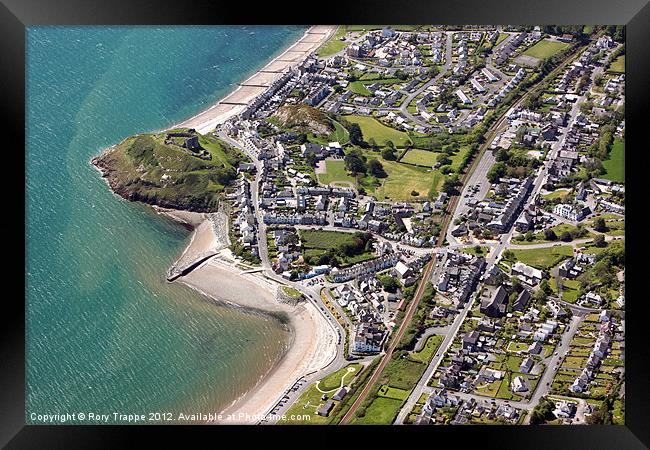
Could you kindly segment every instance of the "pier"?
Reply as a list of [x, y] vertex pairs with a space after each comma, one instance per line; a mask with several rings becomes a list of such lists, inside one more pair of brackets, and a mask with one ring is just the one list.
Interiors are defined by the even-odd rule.
[[169, 270], [166, 278], [168, 282], [171, 282], [182, 276], [186, 275], [204, 262], [211, 258], [220, 252], [217, 250], [209, 250], [211, 251], [204, 252], [198, 255], [193, 259], [189, 262], [184, 264], [178, 265], [177, 266], [178, 262], [172, 266]]

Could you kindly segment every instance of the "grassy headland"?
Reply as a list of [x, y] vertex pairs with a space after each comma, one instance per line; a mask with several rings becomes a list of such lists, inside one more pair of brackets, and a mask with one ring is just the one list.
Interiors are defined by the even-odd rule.
[[92, 160], [93, 164], [99, 168], [114, 192], [127, 199], [164, 207], [202, 212], [217, 210], [220, 195], [226, 187], [232, 184], [237, 175], [236, 169], [239, 163], [248, 160], [245, 155], [213, 136], [200, 134], [183, 129], [179, 129], [153, 134], [140, 134], [129, 137]]

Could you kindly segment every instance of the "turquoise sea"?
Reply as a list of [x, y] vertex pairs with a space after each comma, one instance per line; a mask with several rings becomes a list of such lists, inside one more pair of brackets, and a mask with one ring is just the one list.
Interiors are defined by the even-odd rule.
[[188, 244], [190, 232], [177, 224], [154, 213], [150, 208], [116, 198], [89, 162], [92, 157], [131, 134], [161, 129], [194, 115], [220, 98], [300, 37], [305, 28], [289, 26], [249, 27], [37, 27], [27, 29], [27, 250], [26, 269], [27, 365], [26, 422], [43, 424], [33, 414], [97, 413], [218, 412], [247, 390], [282, 356], [288, 335], [275, 318], [216, 304], [182, 285], [165, 283], [166, 270]]

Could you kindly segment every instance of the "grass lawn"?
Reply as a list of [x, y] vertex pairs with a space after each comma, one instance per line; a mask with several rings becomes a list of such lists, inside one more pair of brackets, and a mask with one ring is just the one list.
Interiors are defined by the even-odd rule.
[[577, 301], [579, 293], [579, 282], [576, 280], [564, 279], [562, 280], [563, 286], [562, 295], [562, 299], [570, 303], [574, 303]]
[[602, 162], [607, 173], [602, 177], [612, 181], [621, 183], [625, 183], [625, 142], [620, 139], [615, 139], [608, 159]]
[[521, 342], [510, 341], [512, 342], [509, 342], [507, 347], [507, 351], [512, 352], [524, 351], [527, 350], [530, 345], [530, 344], [525, 343]]
[[415, 149], [411, 149], [401, 158], [400, 162], [419, 166], [430, 167], [436, 163], [436, 159], [439, 153], [425, 150]]
[[367, 116], [352, 115], [348, 115], [343, 118], [352, 123], [356, 123], [360, 126], [365, 142], [372, 138], [379, 145], [385, 145], [388, 140], [392, 141], [397, 147], [403, 147], [412, 142], [411, 141], [408, 135], [404, 132], [389, 127], [376, 120], [375, 118]]
[[505, 39], [508, 35], [507, 33], [499, 33], [499, 35], [495, 43], [495, 47], [497, 45]]
[[351, 424], [365, 424], [369, 425], [376, 424], [391, 424], [399, 412], [401, 408], [403, 401], [385, 397], [376, 397], [373, 401], [366, 409], [364, 414], [362, 417], [356, 416], [351, 422]]
[[299, 233], [304, 248], [319, 249], [326, 250], [337, 247], [343, 244], [353, 242], [354, 236], [352, 233], [339, 232], [335, 231], [309, 230], [300, 230]]
[[300, 420], [295, 420], [278, 421], [279, 424], [285, 423], [298, 424], [327, 424], [330, 419], [316, 414], [317, 408], [325, 402], [321, 400], [323, 394], [317, 390], [315, 385], [310, 385], [293, 405], [287, 410], [286, 415], [288, 417], [295, 416], [302, 416]]
[[587, 357], [577, 357], [567, 356], [562, 365], [562, 367], [569, 368], [579, 369], [585, 367], [587, 361]]
[[[387, 161], [382, 158], [378, 158], [382, 164], [388, 176], [387, 178], [378, 179], [378, 185], [371, 184], [375, 179], [367, 176], [361, 183], [369, 194], [373, 194], [381, 201], [387, 198], [394, 201], [415, 200], [421, 200], [426, 198], [431, 194], [440, 190], [444, 181], [444, 175], [438, 171], [414, 166], [393, 161]], [[419, 196], [411, 196], [412, 191], [418, 192]]]
[[561, 188], [554, 191], [548, 194], [546, 194], [542, 196], [543, 198], [548, 200], [552, 200], [556, 198], [562, 198], [567, 196], [571, 191], [570, 189]]
[[[464, 253], [469, 254], [476, 256], [486, 256], [489, 250], [489, 247], [485, 246], [472, 246], [470, 247], [464, 247], [459, 250]], [[476, 247], [478, 247], [478, 252], [476, 248]]]
[[548, 40], [545, 39], [538, 42], [534, 45], [526, 50], [523, 55], [527, 56], [531, 56], [542, 60], [546, 59], [567, 48], [570, 44], [566, 43]]
[[428, 364], [431, 359], [441, 344], [443, 340], [443, 336], [437, 335], [433, 335], [428, 337], [426, 343], [420, 351], [411, 353], [410, 358], [419, 361], [423, 363]]
[[[348, 385], [358, 376], [362, 368], [362, 364], [351, 364], [309, 386], [299, 398], [287, 411], [286, 416], [304, 416], [299, 419], [280, 421], [277, 423], [284, 424], [325, 424], [329, 423], [333, 416], [335, 411], [340, 408], [341, 402], [335, 402], [335, 407], [330, 413], [329, 417], [323, 417], [316, 414], [318, 407], [326, 402], [322, 400], [323, 392], [320, 390], [328, 391], [337, 389], [341, 384], [341, 379]], [[326, 397], [331, 398], [335, 392], [328, 392]], [[348, 371], [351, 367], [355, 371]], [[325, 390], [323, 387], [330, 388]]]
[[495, 397], [499, 391], [503, 380], [497, 380], [491, 383], [479, 384], [474, 392], [478, 394], [490, 397]]
[[607, 72], [616, 73], [625, 73], [625, 55], [620, 55], [617, 59], [613, 61], [607, 70]]
[[344, 49], [349, 43], [340, 40], [341, 37], [345, 36], [347, 31], [346, 26], [339, 26], [336, 32], [330, 38], [330, 39], [317, 49], [316, 54], [320, 57], [327, 57], [335, 54]]
[[588, 246], [583, 249], [583, 253], [594, 254], [598, 254], [613, 246], [623, 246], [625, 242], [621, 241], [608, 241], [606, 246], [604, 247]]
[[299, 291], [292, 287], [288, 286], [283, 286], [282, 288], [285, 294], [286, 294], [293, 298], [298, 299], [302, 297], [302, 295]]
[[524, 358], [519, 356], [509, 355], [506, 360], [505, 363], [505, 367], [511, 371], [516, 373], [519, 369], [520, 365]]
[[371, 96], [372, 94], [361, 81], [355, 81], [353, 82], [352, 82], [348, 85], [348, 89], [352, 92], [358, 95], [365, 96]]
[[356, 181], [353, 177], [349, 175], [345, 167], [345, 162], [342, 160], [325, 160], [326, 172], [318, 174], [318, 181], [324, 185], [328, 185], [331, 183], [336, 183], [351, 184], [352, 186], [356, 186]]
[[349, 384], [360, 372], [363, 366], [360, 364], [351, 364], [325, 377], [317, 383], [318, 388], [323, 391], [330, 391], [339, 389], [343, 383], [343, 385]]
[[564, 246], [530, 249], [515, 249], [511, 250], [515, 255], [516, 259], [526, 264], [540, 269], [547, 270], [563, 261], [565, 259], [573, 255], [573, 250], [571, 246], [566, 245]]
[[378, 396], [388, 398], [404, 401], [407, 399], [410, 391], [396, 388], [386, 385], [382, 385], [378, 392]]

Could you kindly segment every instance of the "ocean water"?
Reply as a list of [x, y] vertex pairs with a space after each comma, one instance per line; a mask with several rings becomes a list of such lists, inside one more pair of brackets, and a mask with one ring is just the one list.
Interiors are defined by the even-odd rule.
[[287, 26], [249, 27], [36, 27], [27, 29], [27, 252], [26, 269], [27, 363], [26, 422], [43, 424], [32, 414], [99, 413], [145, 414], [159, 412], [218, 412], [251, 387], [284, 353], [288, 336], [280, 321], [267, 316], [220, 305], [179, 284], [165, 283], [166, 270], [189, 242], [190, 232], [171, 220], [155, 214], [150, 208], [115, 197], [89, 161], [105, 148], [134, 133], [159, 130], [193, 115], [223, 96], [301, 36], [305, 28]]

